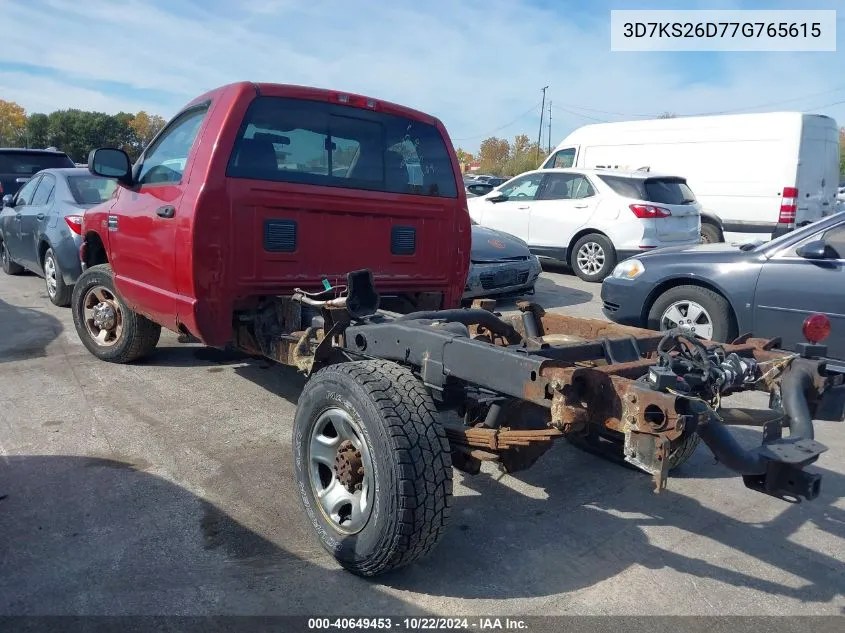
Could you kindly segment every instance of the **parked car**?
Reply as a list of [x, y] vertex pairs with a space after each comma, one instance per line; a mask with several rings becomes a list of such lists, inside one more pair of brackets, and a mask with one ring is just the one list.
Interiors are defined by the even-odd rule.
[[828, 116], [795, 112], [780, 112], [631, 121], [586, 125], [570, 133], [543, 164], [547, 168], [583, 168], [644, 169], [674, 172], [685, 177], [702, 205], [702, 242], [740, 241], [762, 237], [768, 239], [831, 214], [835, 205], [836, 184], [839, 180], [839, 132], [836, 122]]
[[494, 185], [488, 183], [478, 182], [470, 183], [465, 185], [466, 191], [474, 196], [482, 196], [488, 193], [494, 189]]
[[531, 253], [525, 242], [511, 235], [485, 227], [480, 226], [473, 222], [472, 231], [472, 245], [470, 261], [470, 268], [463, 296], [463, 300], [489, 296], [508, 296], [524, 294], [533, 294], [536, 281], [541, 271], [541, 266], [537, 257]]
[[33, 175], [42, 170], [50, 168], [57, 168], [74, 167], [74, 161], [66, 154], [54, 149], [0, 148], [0, 195], [14, 195]]
[[69, 304], [73, 286], [81, 273], [80, 253], [82, 217], [85, 210], [108, 199], [116, 187], [114, 181], [91, 174], [86, 168], [45, 169], [31, 178], [14, 196], [6, 194], [3, 199], [3, 208], [0, 212], [0, 257], [3, 269], [8, 274], [18, 274], [28, 269], [44, 277], [48, 296], [55, 305], [64, 306]]
[[832, 324], [832, 334], [827, 343], [830, 356], [845, 360], [845, 301], [842, 290], [845, 286], [845, 213], [841, 212], [767, 243], [754, 246], [737, 247], [723, 244], [668, 248], [621, 262], [604, 282], [601, 291], [604, 315], [618, 323], [660, 330], [683, 327], [706, 339], [727, 342], [746, 332], [764, 338], [782, 337], [784, 349], [794, 349], [805, 318], [813, 313], [825, 313]]
[[535, 255], [568, 263], [577, 275], [586, 281], [599, 282], [611, 272], [617, 261], [657, 247], [699, 243], [700, 207], [683, 177], [638, 172], [618, 172], [602, 170], [542, 169], [522, 174], [485, 195], [468, 201], [470, 215], [478, 223], [513, 235], [525, 241]]

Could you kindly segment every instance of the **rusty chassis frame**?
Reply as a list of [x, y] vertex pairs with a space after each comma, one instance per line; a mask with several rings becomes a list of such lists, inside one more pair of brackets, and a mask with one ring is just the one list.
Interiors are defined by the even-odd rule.
[[[826, 371], [825, 361], [776, 350], [779, 341], [742, 337], [722, 349], [766, 367], [753, 383], [722, 391], [722, 395], [748, 389], [770, 392], [774, 410], [725, 409], [689, 395], [652, 389], [643, 379], [657, 362], [657, 350], [664, 333], [545, 312], [537, 303], [519, 302], [519, 313], [506, 319], [494, 313], [495, 301], [477, 300], [472, 309], [420, 312], [404, 315], [380, 311], [371, 276], [356, 282], [350, 274], [348, 303], [335, 299], [325, 303], [304, 297], [278, 298], [264, 323], [235, 326], [237, 346], [311, 373], [330, 363], [381, 358], [411, 367], [429, 389], [441, 408], [456, 415], [444, 416], [455, 467], [476, 474], [482, 461], [497, 461], [509, 472], [530, 466], [561, 436], [603, 450], [652, 475], [657, 492], [666, 487], [672, 452], [688, 434], [697, 433], [721, 462], [742, 475], [747, 487], [793, 502], [818, 496], [821, 476], [802, 470], [817, 459], [827, 448], [814, 440], [811, 414], [830, 385], [842, 383], [842, 374]], [[763, 427], [763, 445], [750, 452], [740, 447], [725, 427], [742, 424]], [[292, 304], [298, 302], [322, 306], [303, 330]], [[790, 429], [789, 437], [781, 437], [784, 426]]]

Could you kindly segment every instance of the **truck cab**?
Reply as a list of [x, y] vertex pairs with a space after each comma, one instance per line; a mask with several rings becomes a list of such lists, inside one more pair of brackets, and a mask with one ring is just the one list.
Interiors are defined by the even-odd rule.
[[233, 324], [248, 318], [267, 298], [292, 295], [296, 290], [321, 291], [341, 285], [351, 269], [372, 268], [386, 308], [400, 312], [459, 306], [469, 265], [470, 226], [457, 158], [442, 123], [430, 115], [368, 97], [306, 87], [242, 82], [218, 88], [194, 99], [169, 122], [132, 166], [123, 151], [107, 148], [92, 151], [88, 169], [119, 182], [113, 198], [85, 213], [81, 254], [85, 269], [107, 265], [115, 293], [125, 309], [148, 321], [217, 347], [233, 340]]

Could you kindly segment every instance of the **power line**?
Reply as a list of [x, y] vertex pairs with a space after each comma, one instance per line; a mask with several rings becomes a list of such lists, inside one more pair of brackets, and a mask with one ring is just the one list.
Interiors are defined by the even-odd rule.
[[483, 137], [488, 137], [497, 132], [514, 124], [541, 106], [541, 102], [538, 102], [528, 110], [521, 114], [513, 120], [505, 124], [498, 127], [490, 132], [472, 136], [452, 139], [455, 141], [460, 141], [471, 140]]
[[555, 109], [557, 109], [567, 113], [575, 116], [579, 116], [591, 120], [601, 122], [607, 122], [607, 120], [595, 117], [577, 112], [573, 111], [558, 105], [554, 105]]

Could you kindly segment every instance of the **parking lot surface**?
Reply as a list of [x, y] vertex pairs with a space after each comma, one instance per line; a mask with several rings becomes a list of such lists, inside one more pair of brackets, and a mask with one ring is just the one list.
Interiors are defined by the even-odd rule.
[[[748, 490], [701, 447], [660, 495], [653, 494], [649, 476], [603, 461], [561, 441], [530, 470], [510, 477], [490, 467], [474, 478], [457, 472], [451, 528], [434, 554], [418, 565], [369, 581], [344, 573], [320, 547], [294, 493], [290, 443], [293, 414], [303, 379], [290, 369], [202, 347], [179, 345], [173, 334], [164, 333], [157, 352], [145, 362], [120, 367], [98, 361], [79, 343], [69, 310], [51, 306], [39, 277], [0, 277], [0, 614], [299, 614], [303, 615], [498, 614], [839, 614], [845, 605], [845, 447], [843, 424], [817, 423], [817, 438], [831, 448], [813, 469], [824, 474], [821, 496], [814, 502], [792, 505]], [[536, 300], [550, 309], [600, 319], [599, 287], [559, 270], [542, 274]], [[760, 443], [757, 430], [744, 430], [739, 437], [750, 445]], [[766, 399], [755, 393], [743, 402], [764, 405]]]

